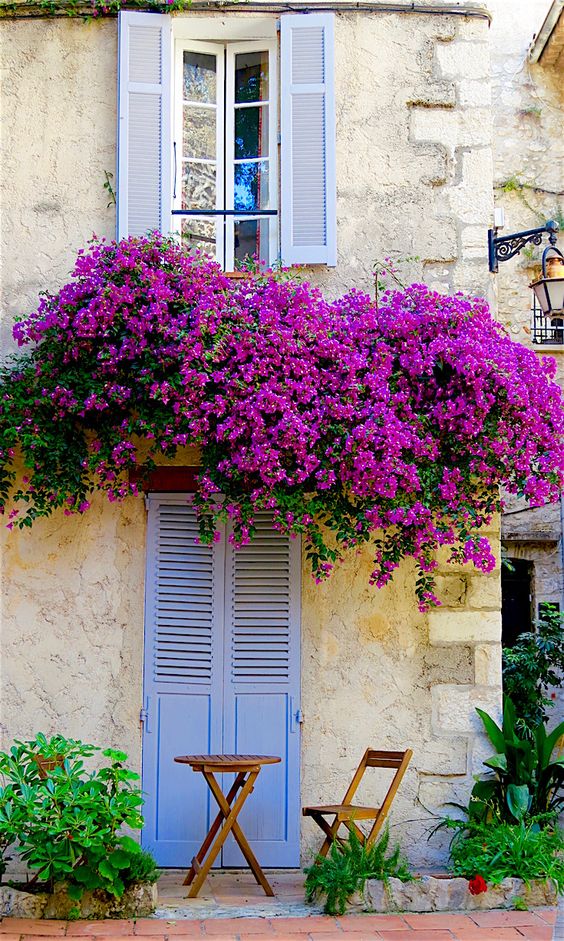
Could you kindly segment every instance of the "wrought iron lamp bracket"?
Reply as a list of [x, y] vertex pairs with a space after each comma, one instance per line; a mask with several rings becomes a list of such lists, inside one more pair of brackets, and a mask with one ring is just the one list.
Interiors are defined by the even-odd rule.
[[497, 229], [489, 229], [488, 237], [489, 270], [494, 273], [498, 272], [499, 261], [506, 261], [518, 254], [527, 243], [538, 245], [542, 244], [543, 235], [548, 232], [548, 239], [551, 246], [555, 246], [557, 241], [558, 224], [553, 221], [548, 221], [544, 226], [504, 236], [496, 236]]

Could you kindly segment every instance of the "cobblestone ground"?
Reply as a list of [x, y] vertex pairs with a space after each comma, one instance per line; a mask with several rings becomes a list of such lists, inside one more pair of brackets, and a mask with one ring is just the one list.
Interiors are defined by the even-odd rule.
[[149, 941], [176, 941], [212, 938], [218, 941], [300, 941], [363, 941], [367, 939], [385, 941], [524, 941], [564, 941], [564, 936], [556, 925], [557, 913], [555, 909], [538, 909], [533, 912], [500, 911], [454, 914], [352, 915], [334, 918], [320, 915], [290, 918], [244, 918], [180, 919], [176, 920], [154, 919], [63, 922], [5, 918], [0, 923], [0, 941], [44, 941], [48, 938], [63, 937], [96, 941], [122, 941], [127, 938], [145, 937]]

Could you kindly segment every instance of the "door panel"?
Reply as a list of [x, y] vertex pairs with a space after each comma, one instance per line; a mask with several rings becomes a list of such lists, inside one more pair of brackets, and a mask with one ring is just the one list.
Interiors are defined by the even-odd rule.
[[[294, 866], [299, 864], [299, 726], [290, 713], [299, 703], [299, 543], [274, 530], [268, 513], [259, 513], [255, 536], [250, 544], [236, 549], [228, 544], [226, 562], [226, 624], [224, 707], [224, 740], [226, 752], [276, 755], [283, 759], [279, 765], [263, 766], [253, 793], [242, 813], [243, 827], [260, 862], [267, 866]], [[234, 840], [230, 838], [224, 847], [224, 865], [243, 865], [243, 858]]]
[[[214, 752], [279, 755], [282, 763], [263, 767], [240, 820], [261, 865], [279, 867], [299, 865], [299, 776], [300, 738], [298, 721], [299, 687], [300, 543], [274, 531], [267, 513], [259, 516], [256, 538], [247, 546], [234, 550], [223, 531], [221, 542], [212, 547], [198, 546], [195, 512], [182, 495], [151, 496], [148, 533], [145, 657], [145, 694], [149, 699], [143, 742], [143, 786], [146, 793], [144, 842], [162, 866], [187, 866], [203, 840], [216, 809], [202, 776], [172, 761], [178, 754]], [[245, 865], [234, 839], [229, 838], [217, 863], [226, 866]], [[233, 778], [224, 776], [224, 791]]]
[[210, 818], [210, 798], [202, 778], [188, 767], [173, 762], [176, 755], [215, 752], [222, 748], [222, 658], [223, 606], [216, 601], [223, 596], [224, 549], [201, 546], [195, 542], [198, 530], [195, 513], [185, 498], [165, 496], [150, 499], [147, 552], [144, 691], [147, 713], [143, 738], [143, 787], [145, 794], [143, 845], [153, 853], [161, 866], [187, 866], [199, 847]]

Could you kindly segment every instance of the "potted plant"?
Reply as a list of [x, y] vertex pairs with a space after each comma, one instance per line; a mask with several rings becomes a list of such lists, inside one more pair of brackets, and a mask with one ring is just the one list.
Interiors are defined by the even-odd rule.
[[97, 770], [88, 771], [84, 761], [102, 750], [95, 746], [57, 736], [49, 740], [42, 734], [33, 740], [15, 743], [8, 753], [0, 753], [0, 772], [3, 782], [0, 792], [0, 846], [5, 860], [8, 852], [14, 853], [28, 866], [29, 876], [22, 884], [5, 883], [5, 889], [0, 885], [1, 914], [32, 914], [36, 917], [67, 917], [78, 914], [84, 917], [132, 916], [149, 914], [155, 907], [155, 884], [158, 872], [155, 862], [122, 828], [139, 830], [144, 822], [140, 810], [143, 800], [138, 783], [139, 776], [124, 765], [128, 755], [110, 748], [100, 752], [106, 760]]

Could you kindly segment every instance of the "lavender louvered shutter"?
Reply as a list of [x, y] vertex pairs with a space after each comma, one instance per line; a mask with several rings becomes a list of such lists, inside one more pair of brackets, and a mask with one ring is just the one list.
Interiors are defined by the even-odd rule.
[[171, 16], [164, 14], [121, 11], [119, 16], [118, 119], [117, 235], [119, 239], [131, 235], [142, 235], [154, 229], [167, 233], [171, 230], [172, 186], [172, 141], [171, 118], [172, 69]]
[[[226, 562], [225, 645], [224, 662], [224, 745], [226, 752], [279, 755], [282, 760], [280, 764], [265, 767], [259, 775], [252, 798], [242, 810], [242, 826], [261, 865], [279, 867], [299, 866], [300, 787], [299, 782], [300, 740], [300, 543], [274, 530], [268, 513], [259, 513], [256, 536], [250, 544], [236, 549], [228, 544]], [[223, 865], [242, 866], [243, 859], [234, 840], [230, 839], [224, 848]]]
[[186, 766], [175, 764], [173, 758], [180, 754], [218, 753], [222, 750], [222, 650], [224, 599], [224, 543], [214, 547], [196, 544], [198, 529], [195, 511], [183, 495], [153, 495], [149, 498], [145, 607], [144, 731], [143, 742], [143, 789], [145, 793], [143, 845], [152, 852], [160, 866], [185, 866], [196, 853], [209, 825], [209, 796], [203, 780]]
[[336, 265], [336, 187], [334, 59], [334, 13], [312, 13], [281, 16], [281, 255], [284, 264], [317, 264]]

